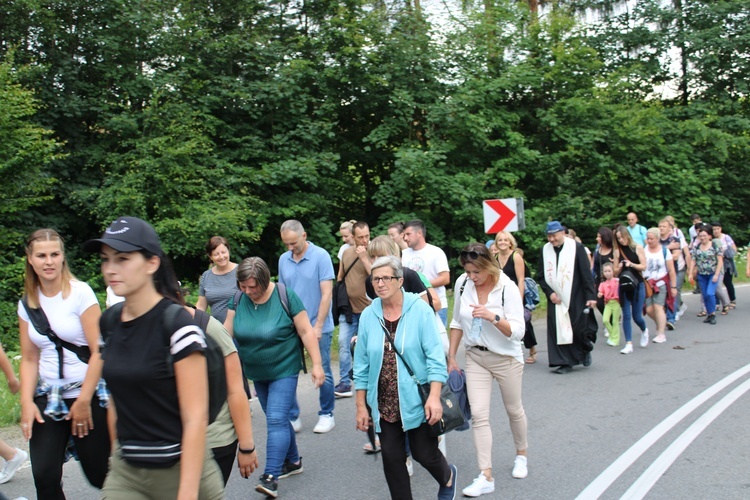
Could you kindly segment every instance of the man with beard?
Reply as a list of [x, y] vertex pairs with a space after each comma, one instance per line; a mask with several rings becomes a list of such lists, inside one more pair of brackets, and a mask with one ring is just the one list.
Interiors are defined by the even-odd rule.
[[589, 262], [583, 245], [570, 238], [566, 238], [563, 226], [557, 220], [547, 223], [546, 232], [548, 242], [542, 249], [537, 281], [548, 298], [547, 317], [548, 353], [550, 367], [558, 367], [553, 373], [562, 374], [570, 372], [573, 366], [580, 364], [588, 367], [591, 363], [591, 355], [592, 343], [595, 339], [596, 326], [594, 323], [592, 335], [590, 321], [596, 322], [591, 311], [596, 305], [596, 290], [589, 266]]

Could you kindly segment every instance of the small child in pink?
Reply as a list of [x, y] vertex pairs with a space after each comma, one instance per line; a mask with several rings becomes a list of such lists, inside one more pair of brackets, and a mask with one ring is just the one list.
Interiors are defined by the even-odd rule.
[[614, 271], [612, 263], [607, 262], [602, 267], [602, 275], [604, 279], [600, 284], [598, 290], [598, 297], [603, 298], [605, 303], [603, 315], [603, 323], [609, 335], [607, 344], [611, 346], [618, 346], [620, 339], [620, 318], [622, 310], [619, 301], [618, 291], [619, 289], [619, 279], [614, 277]]

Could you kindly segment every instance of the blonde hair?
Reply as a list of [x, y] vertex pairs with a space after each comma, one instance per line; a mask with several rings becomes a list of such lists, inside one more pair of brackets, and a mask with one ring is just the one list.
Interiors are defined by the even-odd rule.
[[396, 243], [389, 237], [385, 235], [380, 235], [373, 239], [370, 243], [367, 250], [368, 256], [372, 259], [385, 256], [394, 256], [400, 258], [401, 254], [400, 249]]
[[498, 237], [501, 235], [505, 235], [508, 239], [510, 243], [510, 249], [511, 251], [516, 249], [518, 245], [516, 240], [514, 236], [510, 232], [506, 231], [501, 231], [496, 234], [495, 238], [494, 243], [497, 246]]
[[647, 235], [651, 234], [652, 235], [658, 240], [660, 239], [660, 233], [658, 227], [652, 227], [647, 230]]
[[[488, 271], [495, 285], [499, 280], [501, 272], [498, 261], [492, 257], [485, 245], [481, 243], [475, 242], [464, 247], [459, 255], [459, 262], [462, 267], [470, 263], [475, 265], [480, 271], [484, 270]], [[476, 253], [478, 258], [472, 258], [470, 253]]]
[[358, 221], [356, 220], [350, 220], [343, 222], [340, 226], [340, 227], [339, 231], [344, 230], [348, 230], [349, 232], [353, 232], [352, 229], [353, 225]]
[[29, 260], [33, 253], [33, 248], [36, 241], [58, 241], [63, 258], [61, 272], [62, 299], [66, 299], [71, 294], [71, 287], [70, 282], [76, 279], [71, 272], [68, 266], [65, 256], [64, 242], [61, 236], [55, 230], [44, 228], [34, 232], [27, 238], [25, 248], [26, 254], [24, 280], [24, 293], [31, 308], [39, 308], [38, 293], [40, 282], [39, 278]]

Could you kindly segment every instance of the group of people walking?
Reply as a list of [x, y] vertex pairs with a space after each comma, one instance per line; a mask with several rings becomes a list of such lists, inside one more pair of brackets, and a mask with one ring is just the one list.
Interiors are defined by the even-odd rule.
[[[38, 498], [63, 499], [62, 465], [71, 453], [79, 459], [86, 478], [107, 499], [220, 498], [235, 465], [246, 478], [259, 466], [249, 407], [249, 378], [266, 417], [267, 438], [263, 471], [255, 489], [269, 497], [279, 496], [279, 480], [304, 471], [295, 436], [301, 425], [296, 395], [299, 372], [306, 368], [304, 351], [309, 354], [312, 383], [320, 390], [317, 434], [334, 429], [334, 398], [355, 395], [357, 429], [378, 433], [368, 451], [382, 451], [384, 474], [392, 498], [411, 498], [409, 463], [412, 457], [436, 479], [439, 500], [494, 492], [490, 406], [493, 382], [498, 384], [514, 440], [515, 456], [511, 476], [527, 477], [527, 420], [521, 398], [524, 365], [537, 362], [536, 340], [524, 296], [530, 272], [511, 233], [500, 232], [490, 246], [473, 242], [459, 252], [463, 274], [454, 281], [453, 318], [446, 322], [446, 266], [425, 241], [426, 228], [420, 221], [392, 224], [387, 234], [370, 241], [368, 224], [350, 220], [342, 226], [341, 266], [337, 275], [352, 300], [348, 310], [332, 310], [334, 270], [329, 253], [311, 243], [299, 221], [285, 221], [279, 234], [288, 251], [279, 258], [279, 282], [273, 282], [267, 262], [255, 256], [233, 263], [227, 239], [213, 236], [205, 248], [212, 265], [201, 277], [198, 302], [191, 308], [152, 226], [137, 217], [120, 217], [97, 239], [87, 241], [83, 249], [100, 254], [103, 279], [120, 302], [102, 313], [93, 290], [70, 273], [61, 236], [51, 229], [36, 230], [27, 240], [24, 296], [18, 307], [22, 358], [20, 370], [21, 427], [28, 444]], [[596, 251], [589, 257], [556, 220], [546, 225], [548, 243], [542, 251], [537, 279], [548, 300], [548, 361], [558, 374], [591, 363], [591, 341], [583, 324], [593, 306], [603, 311], [610, 346], [620, 344], [618, 318], [622, 312], [626, 354], [632, 353], [632, 319], [641, 330], [641, 347], [651, 340], [642, 315], [643, 307], [656, 324], [655, 343], [665, 342], [670, 320], [667, 310], [679, 309], [680, 280], [697, 278], [705, 303], [707, 323], [716, 323], [716, 288], [726, 282], [724, 260], [734, 243], [722, 245], [721, 229], [695, 225], [696, 240], [685, 246], [668, 219], [644, 233], [644, 244], [635, 243], [630, 227], [599, 228]], [[449, 462], [430, 426], [442, 418], [441, 387], [456, 373], [465, 377], [479, 475], [461, 490], [457, 466]], [[330, 357], [334, 314], [341, 323], [339, 340], [342, 366], [339, 384], [335, 386]], [[221, 392], [212, 378], [213, 349], [220, 349]], [[222, 393], [221, 409], [212, 413], [212, 397]], [[430, 392], [423, 402], [418, 389], [427, 383]], [[462, 345], [464, 359], [456, 359]]]

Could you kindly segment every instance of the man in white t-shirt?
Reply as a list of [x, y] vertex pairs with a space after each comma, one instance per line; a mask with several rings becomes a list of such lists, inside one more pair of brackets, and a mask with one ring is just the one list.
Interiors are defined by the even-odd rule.
[[413, 220], [406, 223], [403, 235], [404, 241], [408, 244], [408, 248], [402, 251], [402, 262], [404, 266], [421, 273], [427, 278], [437, 293], [444, 308], [437, 312], [443, 324], [447, 326], [447, 307], [446, 286], [450, 284], [448, 260], [442, 249], [426, 242], [426, 229], [424, 223], [420, 220]]

